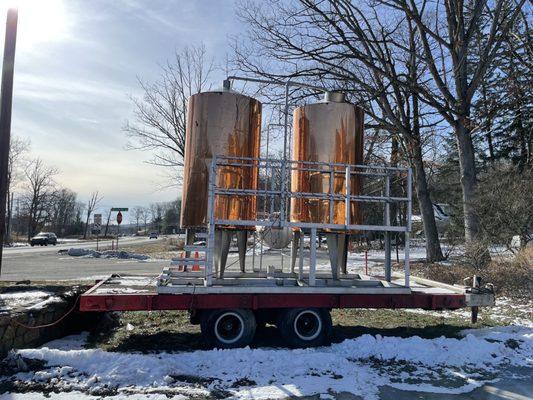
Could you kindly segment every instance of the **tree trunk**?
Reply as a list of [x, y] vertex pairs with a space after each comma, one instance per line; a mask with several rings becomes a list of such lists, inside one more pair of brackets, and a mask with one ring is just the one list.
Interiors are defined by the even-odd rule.
[[475, 193], [477, 185], [477, 180], [475, 162], [475, 156], [471, 133], [465, 122], [468, 118], [460, 118], [456, 123], [454, 127], [458, 146], [460, 170], [460, 181], [462, 190], [463, 200], [464, 223], [465, 237], [466, 242], [469, 243], [476, 241], [479, 236], [479, 221], [478, 216], [475, 210]]
[[88, 212], [87, 215], [86, 223], [84, 231], [83, 239], [86, 239], [87, 238], [87, 234], [89, 223], [90, 216], [90, 212]]
[[440, 261], [444, 259], [441, 248], [435, 218], [433, 206], [430, 196], [425, 170], [423, 165], [422, 150], [420, 145], [413, 146], [411, 161], [414, 172], [413, 176], [416, 193], [422, 217], [423, 227], [426, 240], [426, 261], [431, 262]]

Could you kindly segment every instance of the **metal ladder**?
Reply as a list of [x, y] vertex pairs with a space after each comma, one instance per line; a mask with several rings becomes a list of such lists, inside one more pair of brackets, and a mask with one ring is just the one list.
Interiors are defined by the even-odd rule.
[[[195, 239], [205, 239], [206, 243], [202, 245], [185, 245], [182, 250], [187, 253], [203, 253], [203, 257], [173, 257], [169, 266], [164, 268], [158, 279], [158, 286], [166, 286], [173, 283], [174, 280], [182, 278], [191, 277], [204, 278], [205, 270], [207, 263], [207, 257], [208, 247], [207, 243], [208, 237], [207, 233], [199, 232], [195, 234]], [[193, 268], [196, 266], [200, 267], [197, 269]], [[194, 267], [189, 270], [188, 267]]]

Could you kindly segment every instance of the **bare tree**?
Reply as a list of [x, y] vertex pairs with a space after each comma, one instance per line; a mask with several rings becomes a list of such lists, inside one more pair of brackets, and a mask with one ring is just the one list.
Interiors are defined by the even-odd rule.
[[8, 160], [7, 189], [7, 207], [6, 205], [7, 214], [5, 232], [6, 232], [5, 241], [7, 243], [11, 241], [11, 224], [13, 204], [11, 202], [14, 189], [20, 181], [23, 175], [21, 170], [24, 162], [25, 157], [30, 145], [30, 141], [29, 140], [16, 137], [12, 137], [10, 143], [10, 148]]
[[36, 233], [39, 227], [43, 226], [49, 217], [50, 206], [50, 202], [54, 189], [54, 177], [59, 171], [54, 167], [47, 167], [41, 159], [37, 158], [28, 163], [25, 169], [25, 176], [27, 179], [25, 201], [28, 214], [28, 240]]
[[100, 192], [96, 191], [91, 194], [89, 201], [87, 202], [86, 221], [83, 238], [86, 239], [89, 225], [90, 218], [93, 212], [103, 198], [103, 197], [99, 196], [99, 193]]
[[141, 206], [135, 206], [132, 210], [132, 212], [136, 222], [136, 234], [140, 229], [140, 222], [142, 218], [142, 215], [143, 211]]
[[[418, 55], [418, 60], [428, 67], [430, 81], [417, 85], [415, 89], [422, 100], [436, 109], [453, 129], [457, 141], [461, 178], [465, 232], [467, 242], [475, 241], [479, 234], [479, 225], [478, 214], [475, 209], [475, 195], [477, 180], [472, 132], [471, 109], [473, 100], [486, 73], [498, 53], [503, 41], [520, 13], [525, 0], [497, 0], [490, 2], [486, 0], [474, 0], [467, 2], [460, 0], [431, 1], [427, 0], [416, 2], [412, 0], [386, 0], [382, 3], [391, 9], [399, 11], [416, 25], [423, 49]], [[480, 49], [479, 57], [473, 63], [472, 56], [472, 43], [478, 30], [483, 31], [485, 37]]]
[[163, 206], [159, 203], [152, 203], [149, 207], [152, 228], [157, 230], [158, 233], [162, 232], [161, 231], [161, 226], [163, 218]]
[[[402, 152], [414, 170], [414, 183], [424, 224], [428, 260], [435, 261], [443, 258], [423, 162], [423, 135], [425, 131], [434, 132], [439, 120], [434, 116], [435, 112], [420, 102], [416, 93], [407, 86], [398, 82], [399, 75], [415, 85], [424, 71], [416, 61], [417, 48], [421, 47], [412, 24], [404, 23], [387, 30], [377, 17], [365, 29], [356, 41], [350, 30], [354, 26], [341, 21], [345, 16], [339, 16], [334, 8], [326, 12], [311, 2], [302, 1], [306, 8], [288, 6], [278, 7], [271, 13], [250, 5], [240, 7], [240, 14], [251, 27], [251, 39], [259, 56], [254, 59], [249, 48], [236, 47], [236, 61], [239, 68], [253, 74], [257, 74], [276, 79], [297, 76], [310, 80], [318, 80], [321, 84], [334, 89], [340, 89], [351, 94], [353, 100], [363, 107], [374, 123], [364, 124], [374, 129], [376, 134], [371, 137], [370, 156], [379, 131], [389, 131], [392, 135], [392, 143], [402, 144]], [[300, 61], [292, 67], [273, 75], [268, 63], [268, 70], [263, 68], [264, 54], [289, 66], [297, 57]], [[395, 49], [391, 38], [406, 44], [402, 50]], [[391, 162], [398, 163], [398, 152], [391, 156]]]
[[76, 193], [69, 189], [65, 188], [60, 188], [52, 193], [51, 216], [51, 222], [52, 230], [61, 236], [73, 233], [68, 231], [72, 228], [72, 224], [75, 218], [76, 212], [76, 200], [77, 196]]
[[[404, 87], [416, 95], [417, 101], [434, 109], [451, 126], [455, 136], [459, 153], [465, 230], [465, 237], [468, 242], [475, 240], [479, 232], [478, 219], [474, 207], [474, 194], [477, 183], [470, 111], [473, 99], [506, 34], [509, 30], [526, 0], [497, 0], [490, 2], [483, 0], [474, 0], [467, 2], [460, 0], [378, 0], [355, 2], [347, 0], [300, 0], [300, 7], [285, 6], [279, 2], [271, 7], [271, 16], [276, 14], [282, 16], [276, 21], [270, 21], [252, 13], [256, 13], [257, 7], [240, 7], [246, 18], [256, 22], [265, 38], [255, 36], [254, 40], [262, 40], [270, 51], [293, 67], [293, 75], [315, 77], [317, 68], [307, 68], [297, 61], [304, 55], [310, 62], [324, 66], [321, 69], [334, 79], [339, 71], [354, 70], [360, 73], [359, 84], [381, 77], [386, 83], [380, 96], [385, 96], [389, 90], [395, 90], [393, 85]], [[400, 30], [412, 30], [420, 45], [415, 46], [415, 63], [421, 69], [418, 77], [414, 82], [408, 71], [386, 68], [382, 61], [389, 61], [385, 65], [396, 64], [398, 60], [397, 55], [411, 52], [410, 44], [394, 33]], [[479, 58], [473, 63], [470, 54], [472, 38], [476, 30], [481, 30], [485, 36]], [[300, 35], [294, 35], [295, 29], [300, 29]], [[375, 97], [375, 91], [370, 91], [370, 95]], [[283, 10], [289, 10], [288, 16]]]
[[143, 228], [146, 232], [147, 228], [148, 220], [150, 217], [150, 212], [149, 208], [145, 207], [142, 207], [141, 210], [141, 219], [143, 223]]
[[128, 149], [152, 150], [156, 153], [148, 163], [169, 168], [175, 172], [177, 168], [182, 166], [185, 148], [185, 139], [187, 104], [187, 100], [190, 96], [207, 88], [210, 75], [213, 70], [213, 61], [206, 56], [206, 50], [203, 45], [198, 47], [189, 47], [180, 52], [176, 51], [173, 59], [162, 66], [160, 78], [157, 82], [149, 83], [139, 79], [139, 84], [144, 93], [142, 98], [132, 97], [134, 108], [135, 120], [126, 122], [123, 129], [130, 140], [127, 145]]

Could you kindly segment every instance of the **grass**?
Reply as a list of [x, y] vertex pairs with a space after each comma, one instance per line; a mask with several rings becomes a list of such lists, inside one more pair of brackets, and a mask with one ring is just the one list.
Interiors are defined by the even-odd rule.
[[184, 244], [183, 240], [178, 239], [174, 238], [164, 238], [163, 240], [159, 241], [150, 242], [142, 244], [131, 246], [121, 247], [120, 250], [141, 254], [144, 254], [156, 259], [170, 259], [177, 256], [179, 252], [183, 249]]
[[489, 283], [493, 284], [496, 295], [504, 295], [512, 298], [533, 300], [533, 247], [529, 247], [522, 250], [512, 257], [495, 256], [485, 265], [481, 265], [473, 262], [466, 256], [461, 257], [454, 261], [454, 265], [438, 264], [430, 264], [421, 262], [413, 263], [411, 268], [412, 274], [445, 283], [454, 284], [463, 284], [463, 279], [475, 275], [479, 276], [482, 280], [482, 284]]
[[[184, 311], [166, 312], [126, 312], [105, 317], [104, 323], [100, 325], [100, 330], [91, 334], [88, 345], [110, 351], [136, 351], [140, 352], [177, 351], [189, 351], [207, 349], [201, 338], [199, 326], [190, 324], [188, 313]], [[407, 337], [415, 335], [426, 338], [433, 338], [442, 336], [459, 337], [459, 332], [464, 329], [495, 326], [501, 324], [491, 318], [489, 314], [482, 311], [478, 324], [471, 325], [469, 319], [463, 315], [442, 314], [410, 312], [401, 310], [342, 309], [344, 310], [333, 310], [332, 317], [334, 328], [332, 342], [339, 342], [365, 334]], [[275, 326], [268, 326], [257, 331], [253, 347], [286, 347]]]

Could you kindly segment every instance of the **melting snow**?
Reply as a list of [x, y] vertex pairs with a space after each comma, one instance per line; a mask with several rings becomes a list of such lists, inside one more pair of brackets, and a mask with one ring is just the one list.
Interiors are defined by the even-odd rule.
[[440, 337], [435, 339], [387, 337], [366, 335], [326, 347], [311, 349], [242, 349], [150, 354], [124, 353], [112, 353], [97, 349], [82, 349], [87, 336], [74, 336], [50, 343], [43, 348], [19, 350], [12, 357], [20, 356], [46, 361], [49, 367], [41, 371], [18, 374], [17, 379], [36, 382], [54, 382], [54, 387], [61, 391], [72, 390], [92, 394], [103, 388], [112, 388], [119, 393], [159, 394], [166, 393], [206, 396], [214, 390], [235, 398], [246, 399], [261, 399], [349, 392], [367, 399], [378, 399], [380, 386], [388, 385], [398, 389], [440, 393], [464, 393], [496, 379], [499, 373], [511, 366], [531, 368], [533, 364], [533, 329], [521, 327], [500, 327], [478, 330], [468, 330], [462, 339]]
[[7, 311], [18, 308], [35, 309], [41, 308], [50, 303], [60, 302], [62, 300], [52, 292], [36, 290], [25, 290], [27, 291], [9, 292], [0, 294], [0, 311]]

